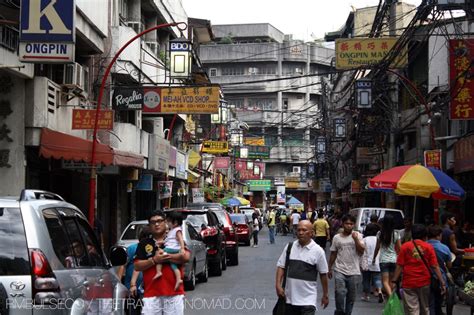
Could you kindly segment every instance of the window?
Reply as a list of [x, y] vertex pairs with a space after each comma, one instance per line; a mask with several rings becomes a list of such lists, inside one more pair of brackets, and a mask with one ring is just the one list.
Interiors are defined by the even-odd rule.
[[209, 71], [209, 76], [212, 77], [216, 77], [217, 75], [217, 69], [215, 68], [211, 68]]
[[248, 69], [248, 73], [251, 75], [255, 75], [259, 74], [259, 69], [256, 67], [249, 67]]
[[139, 238], [139, 236], [142, 230], [148, 226], [145, 224], [133, 224], [129, 226], [125, 232], [122, 238], [122, 240], [138, 240]]
[[189, 236], [190, 236], [191, 240], [195, 240], [202, 241], [202, 239], [198, 232], [196, 230], [191, 224], [187, 223], [187, 227]]
[[0, 208], [0, 236], [1, 240], [0, 245], [0, 276], [7, 275], [30, 275], [29, 256], [22, 216], [19, 208]]
[[122, 22], [126, 22], [128, 18], [128, 0], [119, 0], [118, 7], [119, 12], [119, 16]]
[[83, 239], [83, 237], [80, 232], [74, 217], [63, 217], [63, 221], [67, 236], [71, 243], [72, 250], [68, 253], [65, 259], [65, 264], [66, 268], [73, 268], [90, 266], [89, 258], [87, 254], [85, 245]]
[[54, 251], [57, 257], [60, 261], [64, 267], [73, 268], [73, 258], [69, 258], [69, 263], [67, 258], [72, 256], [73, 251], [72, 247], [65, 230], [65, 227], [59, 216], [58, 212], [54, 209], [47, 209], [43, 211], [43, 217], [45, 221]]
[[228, 75], [228, 76], [239, 75], [244, 75], [244, 68], [240, 67], [230, 67], [228, 68], [223, 68], [222, 70], [222, 74], [223, 76]]
[[103, 255], [102, 250], [92, 229], [88, 223], [84, 219], [77, 218], [77, 222], [82, 235], [85, 242], [86, 246], [87, 253], [89, 257], [90, 266], [98, 266], [103, 267], [105, 264], [103, 259]]

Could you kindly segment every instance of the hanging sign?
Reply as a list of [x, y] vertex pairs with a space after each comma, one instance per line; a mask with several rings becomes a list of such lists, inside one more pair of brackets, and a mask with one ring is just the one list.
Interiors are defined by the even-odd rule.
[[204, 195], [203, 191], [199, 188], [192, 188], [192, 199], [193, 203], [203, 203], [205, 202]]
[[[72, 122], [72, 129], [94, 129], [95, 120], [96, 114], [96, 110], [73, 109]], [[102, 129], [109, 130], [113, 129], [113, 122], [114, 112], [111, 110], [100, 110], [98, 117], [98, 129]]]
[[224, 141], [203, 141], [202, 148], [202, 152], [207, 153], [215, 154], [219, 154], [228, 153], [228, 142]]
[[452, 40], [449, 41], [450, 49], [450, 89], [451, 93], [450, 112], [450, 120], [474, 120], [474, 100], [473, 96], [474, 90], [474, 79], [473, 81], [474, 71], [472, 65], [474, 50], [472, 47], [474, 44], [474, 39], [467, 39]]
[[228, 157], [214, 157], [214, 168], [217, 169], [229, 169], [230, 163], [230, 158]]
[[135, 88], [115, 88], [113, 92], [112, 101], [112, 105], [114, 109], [119, 110], [141, 110], [143, 105], [143, 97], [144, 99], [143, 90], [140, 86]]
[[158, 182], [158, 186], [159, 198], [161, 199], [170, 198], [172, 194], [172, 191], [173, 181], [160, 181]]
[[441, 170], [442, 166], [442, 158], [441, 153], [443, 152], [440, 149], [436, 150], [425, 150], [424, 153], [424, 163], [425, 167], [430, 167], [435, 168]]

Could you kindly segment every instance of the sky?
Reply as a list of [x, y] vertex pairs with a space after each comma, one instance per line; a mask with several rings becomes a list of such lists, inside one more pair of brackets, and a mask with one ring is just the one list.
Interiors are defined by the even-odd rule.
[[[189, 17], [205, 19], [210, 20], [212, 25], [221, 24], [260, 23], [270, 23], [281, 31], [286, 34], [293, 34], [293, 39], [302, 39], [306, 41], [323, 38], [325, 33], [338, 30], [345, 22], [353, 7], [358, 8], [378, 5], [378, 0], [284, 0], [182, 0], [183, 6]], [[419, 5], [422, 0], [405, 0], [404, 2]]]

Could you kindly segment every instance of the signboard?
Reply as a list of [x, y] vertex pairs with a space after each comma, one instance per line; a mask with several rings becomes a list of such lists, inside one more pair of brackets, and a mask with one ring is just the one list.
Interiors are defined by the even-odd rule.
[[173, 195], [172, 194], [173, 181], [160, 181], [158, 182], [158, 186], [159, 198], [162, 199], [169, 198]]
[[[240, 180], [256, 180], [261, 179], [260, 176], [261, 175], [263, 176], [265, 172], [265, 163], [263, 162], [254, 162], [254, 166], [252, 169], [248, 169], [247, 166], [247, 160], [243, 159], [236, 159], [235, 165], [235, 169], [240, 177]], [[254, 171], [255, 169], [259, 170], [258, 174]]]
[[136, 88], [115, 88], [113, 92], [112, 101], [112, 106], [117, 110], [141, 110], [143, 105], [143, 90], [140, 86]]
[[202, 148], [202, 152], [206, 153], [215, 154], [221, 154], [228, 153], [228, 142], [224, 141], [203, 141]]
[[436, 150], [425, 150], [424, 153], [424, 163], [425, 167], [430, 167], [435, 168], [441, 170], [442, 168], [442, 158], [441, 153], [443, 152], [440, 149]]
[[[94, 129], [96, 110], [73, 109], [72, 122], [72, 129]], [[114, 112], [111, 110], [100, 110], [98, 118], [98, 129], [102, 129], [109, 130], [113, 129]]]
[[286, 202], [285, 190], [285, 186], [277, 186], [277, 204], [285, 204]]
[[472, 55], [474, 55], [474, 39], [467, 39], [452, 40], [449, 41], [450, 49], [450, 89], [451, 93], [450, 112], [450, 120], [474, 120], [474, 101], [473, 97], [474, 89], [474, 80], [471, 79], [474, 77], [474, 71], [472, 65]]
[[75, 43], [75, 1], [39, 0], [21, 0], [19, 57], [20, 61], [30, 63], [68, 63], [74, 61]]
[[249, 186], [249, 190], [252, 191], [270, 191], [271, 189], [271, 180], [250, 180], [246, 182]]
[[[198, 87], [144, 87], [142, 92], [142, 109], [144, 113], [158, 113], [181, 114], [215, 114], [219, 112], [219, 104], [220, 90], [218, 86], [202, 86]], [[136, 90], [136, 99], [133, 103], [139, 103], [139, 95], [140, 91]]]
[[474, 134], [465, 138], [458, 140], [454, 145], [454, 173], [457, 174], [474, 170], [474, 158], [473, 160], [474, 152]]
[[186, 168], [187, 170], [186, 163], [186, 155], [184, 152], [178, 151], [177, 150], [176, 159], [176, 178], [183, 179], [187, 179], [187, 175]]
[[229, 169], [230, 163], [230, 158], [228, 157], [215, 157], [214, 160], [214, 168], [217, 169]]
[[203, 203], [205, 202], [204, 195], [203, 191], [199, 188], [192, 188], [192, 199], [193, 203]]
[[135, 190], [144, 191], [152, 191], [153, 189], [153, 175], [151, 174], [141, 174], [140, 178], [135, 187]]
[[362, 192], [361, 189], [361, 184], [359, 180], [352, 180], [351, 183], [351, 194], [358, 194]]
[[235, 155], [237, 157], [247, 158], [252, 159], [266, 159], [270, 158], [270, 147], [264, 146], [247, 146], [246, 149], [246, 156], [242, 156], [242, 150], [236, 150]]
[[371, 108], [372, 106], [372, 80], [366, 79], [360, 79], [355, 82], [355, 87], [357, 99], [357, 108]]
[[265, 146], [265, 141], [264, 137], [245, 137], [244, 140], [244, 144], [248, 146]]
[[[353, 69], [366, 66], [368, 67], [378, 63], [386, 57], [399, 39], [395, 37], [387, 37], [385, 38], [364, 38], [342, 39], [336, 39], [336, 69]], [[393, 68], [401, 68], [406, 66], [408, 62], [406, 48], [404, 48], [401, 52], [397, 53], [397, 57], [390, 67]]]

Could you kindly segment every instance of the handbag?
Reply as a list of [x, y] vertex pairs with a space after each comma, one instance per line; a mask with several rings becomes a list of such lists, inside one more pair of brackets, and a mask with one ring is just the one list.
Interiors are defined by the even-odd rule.
[[[285, 298], [279, 297], [278, 298], [277, 302], [275, 305], [272, 312], [273, 315], [283, 315], [285, 314], [286, 300]], [[287, 248], [286, 254], [285, 265], [283, 280], [282, 285], [283, 289], [285, 288], [286, 284], [287, 271], [289, 267], [289, 258], [293, 242], [289, 242]]]
[[420, 250], [418, 248], [414, 240], [412, 240], [413, 243], [424, 264], [430, 273], [430, 289], [433, 290], [440, 290], [440, 286], [441, 284], [439, 280], [436, 275], [432, 272], [432, 270], [429, 266]]
[[404, 310], [399, 298], [397, 294], [395, 292], [390, 295], [390, 296], [383, 310], [383, 315], [404, 315]]

